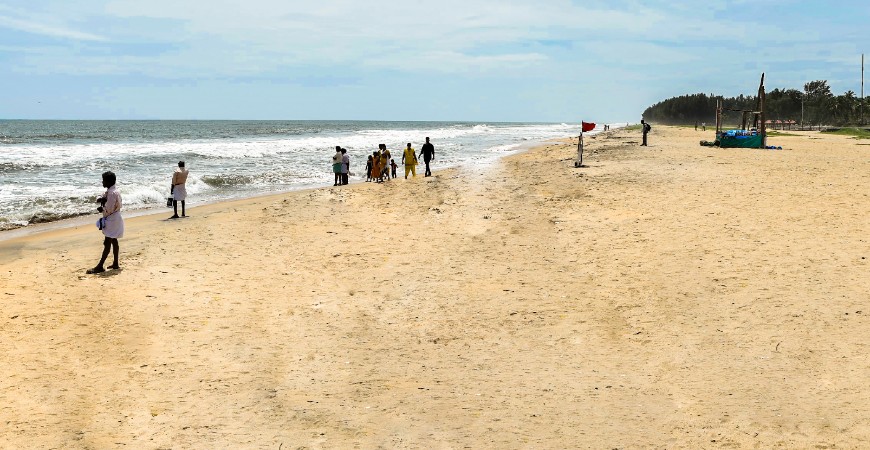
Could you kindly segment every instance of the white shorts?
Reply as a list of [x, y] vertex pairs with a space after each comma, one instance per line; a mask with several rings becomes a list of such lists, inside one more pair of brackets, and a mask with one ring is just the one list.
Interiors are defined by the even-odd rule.
[[178, 184], [180, 185], [175, 185], [173, 189], [173, 199], [177, 201], [184, 201], [186, 198], [186, 189], [184, 184]]

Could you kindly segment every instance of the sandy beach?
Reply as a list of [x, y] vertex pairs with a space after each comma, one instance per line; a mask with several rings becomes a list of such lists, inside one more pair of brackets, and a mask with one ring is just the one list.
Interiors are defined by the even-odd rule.
[[81, 449], [233, 449], [786, 448], [870, 448], [870, 306], [870, 143], [845, 137], [803, 132], [768, 139], [783, 151], [706, 148], [697, 143], [713, 136], [686, 128], [655, 126], [648, 147], [639, 147], [639, 131], [619, 130], [588, 139], [584, 169], [572, 167], [576, 141], [552, 142], [487, 166], [443, 170], [430, 177], [318, 189], [198, 207], [190, 197], [189, 219], [168, 221], [169, 214], [128, 218], [121, 244], [121, 269], [96, 276], [84, 274], [99, 258], [103, 238], [92, 224], [0, 241], [0, 343], [0, 448]]

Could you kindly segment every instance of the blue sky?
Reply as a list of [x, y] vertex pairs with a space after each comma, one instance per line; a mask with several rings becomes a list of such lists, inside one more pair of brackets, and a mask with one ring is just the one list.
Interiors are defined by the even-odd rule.
[[836, 95], [851, 89], [860, 95], [860, 54], [870, 52], [870, 1], [817, 2], [780, 0], [715, 2], [716, 6], [684, 1], [454, 0], [424, 1], [278, 0], [62, 0], [0, 1], [0, 119], [326, 119], [525, 121], [566, 122], [583, 120], [603, 122], [638, 121], [645, 107], [671, 96], [701, 92], [727, 95], [754, 94], [761, 71], [767, 72], [767, 87], [801, 87], [807, 81], [826, 78]]

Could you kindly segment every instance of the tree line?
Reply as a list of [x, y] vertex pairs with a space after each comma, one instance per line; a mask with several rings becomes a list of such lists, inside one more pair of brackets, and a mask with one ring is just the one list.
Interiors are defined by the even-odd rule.
[[[826, 80], [817, 80], [804, 84], [804, 92], [794, 89], [775, 89], [766, 94], [765, 109], [766, 120], [794, 120], [798, 125], [811, 126], [834, 126], [863, 125], [870, 116], [870, 102], [864, 98], [864, 118], [862, 118], [862, 101], [851, 89], [838, 97], [833, 94]], [[648, 107], [643, 114], [644, 120], [666, 124], [691, 124], [697, 122], [705, 122], [709, 125], [715, 124], [715, 110], [718, 99], [725, 109], [754, 110], [757, 104], [757, 97], [740, 95], [736, 97], [726, 97], [700, 93], [670, 98]], [[741, 112], [723, 111], [723, 122], [728, 123], [739, 123], [741, 116]]]

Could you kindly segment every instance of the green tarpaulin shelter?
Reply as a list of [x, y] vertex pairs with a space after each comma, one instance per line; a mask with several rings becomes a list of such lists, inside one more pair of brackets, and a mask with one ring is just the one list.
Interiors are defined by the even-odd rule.
[[752, 135], [730, 135], [727, 133], [720, 133], [717, 139], [721, 148], [762, 148], [764, 145], [763, 135], [759, 133]]

